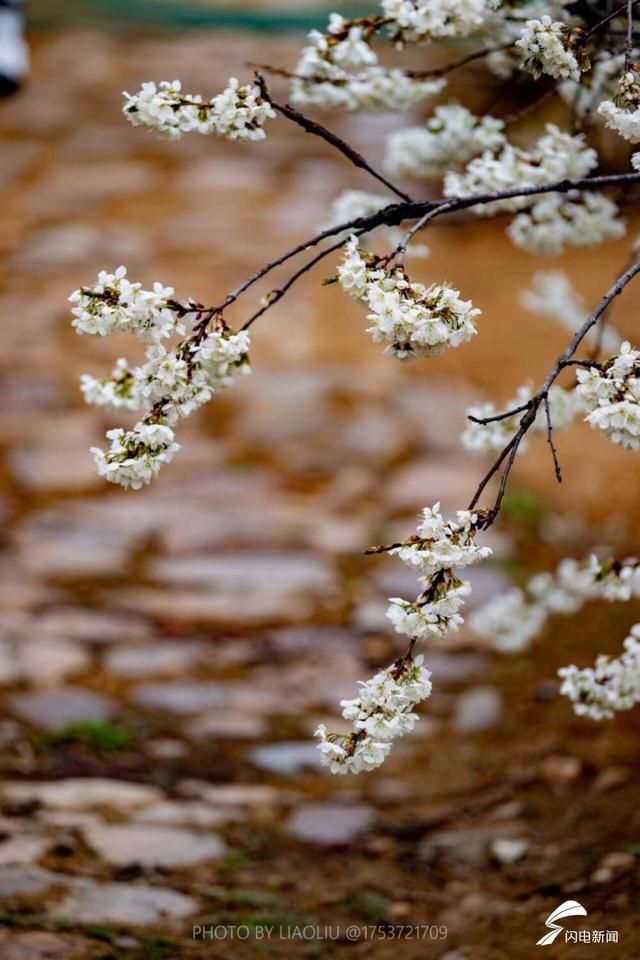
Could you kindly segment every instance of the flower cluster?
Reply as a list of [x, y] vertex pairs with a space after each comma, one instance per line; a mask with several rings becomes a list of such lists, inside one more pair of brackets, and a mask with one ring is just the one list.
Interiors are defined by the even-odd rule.
[[205, 135], [214, 133], [231, 140], [259, 140], [265, 137], [263, 126], [267, 119], [275, 116], [275, 112], [257, 85], [240, 85], [236, 78], [230, 78], [227, 87], [211, 101], [205, 103], [200, 95], [183, 95], [180, 81], [145, 82], [137, 94], [124, 93], [125, 100], [123, 112], [133, 125], [146, 127], [165, 139], [176, 140], [185, 133], [196, 132]]
[[115, 409], [137, 410], [140, 404], [136, 388], [136, 381], [125, 358], [119, 358], [116, 363], [109, 377], [97, 379], [87, 374], [82, 374], [80, 384], [84, 399], [87, 404], [98, 406], [109, 406]]
[[453, 632], [457, 632], [464, 621], [460, 612], [471, 591], [470, 584], [455, 577], [451, 571], [444, 571], [426, 580], [427, 585], [414, 602], [398, 598], [390, 598], [386, 615], [393, 625], [396, 632], [406, 637], [423, 640]]
[[504, 80], [511, 78], [515, 73], [524, 69], [522, 61], [522, 51], [515, 45], [521, 36], [527, 21], [535, 19], [541, 20], [545, 16], [550, 16], [552, 20], [558, 20], [566, 17], [564, 0], [531, 0], [527, 4], [511, 3], [502, 3], [494, 5], [485, 18], [479, 37], [489, 48], [494, 48], [483, 61], [490, 73]]
[[573, 30], [560, 21], [553, 21], [549, 15], [543, 15], [541, 19], [528, 20], [516, 44], [521, 55], [524, 68], [537, 79], [544, 73], [556, 79], [568, 79], [579, 80], [582, 72], [589, 68], [589, 64], [582, 51], [582, 41], [584, 34], [579, 30]]
[[543, 608], [527, 600], [525, 594], [521, 589], [514, 587], [492, 599], [472, 613], [469, 619], [470, 626], [478, 635], [488, 638], [496, 649], [505, 652], [519, 652], [528, 648], [531, 642], [541, 631], [546, 621], [547, 615]]
[[536, 255], [557, 256], [568, 246], [582, 247], [599, 244], [607, 239], [615, 239], [624, 235], [626, 230], [625, 222], [619, 218], [617, 205], [602, 195], [589, 191], [573, 192], [568, 197], [552, 194], [538, 199], [528, 211], [519, 213], [507, 228], [507, 234], [515, 245]]
[[107, 480], [118, 484], [125, 488], [139, 489], [156, 477], [163, 463], [170, 462], [180, 447], [175, 443], [173, 430], [169, 427], [149, 420], [139, 422], [130, 432], [120, 428], [108, 431], [106, 436], [111, 442], [110, 450], [104, 451], [99, 448], [91, 448], [99, 475]]
[[470, 625], [475, 632], [490, 639], [496, 648], [505, 652], [518, 652], [527, 648], [532, 640], [542, 629], [550, 616], [556, 614], [573, 615], [591, 600], [627, 601], [633, 597], [640, 597], [640, 567], [636, 558], [602, 563], [592, 555], [585, 563], [569, 558], [562, 560], [554, 573], [540, 573], [530, 579], [524, 590], [514, 588], [503, 595], [498, 596], [473, 612], [470, 618]]
[[373, 325], [367, 329], [375, 343], [385, 343], [385, 354], [404, 360], [438, 355], [448, 346], [455, 347], [468, 340], [476, 333], [474, 321], [480, 312], [468, 301], [462, 301], [457, 290], [446, 285], [433, 285], [429, 287], [410, 281], [403, 267], [373, 256], [360, 248], [356, 237], [351, 237], [345, 247], [345, 253], [338, 272], [338, 279], [345, 292], [361, 302], [371, 311], [366, 317]]
[[593, 668], [578, 669], [574, 664], [561, 669], [557, 672], [563, 681], [560, 691], [572, 701], [574, 712], [579, 716], [586, 716], [596, 720], [611, 719], [617, 711], [629, 710], [640, 701], [640, 623], [631, 628], [630, 635], [625, 639], [623, 653], [617, 658], [602, 655], [598, 657]]
[[386, 168], [392, 176], [409, 176], [419, 178], [428, 178], [438, 176], [455, 167], [464, 164], [478, 154], [486, 150], [495, 151], [504, 145], [503, 121], [489, 116], [478, 118], [463, 106], [454, 103], [438, 106], [424, 127], [413, 127], [400, 130], [389, 135], [386, 144]]
[[172, 425], [212, 398], [213, 394], [230, 385], [237, 374], [245, 374], [250, 372], [248, 357], [250, 341], [247, 331], [232, 332], [219, 320], [218, 325], [203, 338], [186, 342], [178, 349], [169, 353], [161, 347], [147, 353], [147, 363], [134, 372], [140, 397], [145, 404], [161, 409], [164, 421]]
[[485, 0], [382, 0], [383, 15], [393, 21], [391, 29], [398, 40], [420, 41], [448, 37], [465, 37], [481, 25], [488, 10], [492, 5]]
[[640, 143], [640, 69], [636, 65], [621, 77], [615, 94], [612, 100], [603, 100], [598, 107], [598, 114], [604, 118], [606, 126], [614, 130], [627, 140], [633, 143]]
[[[469, 408], [466, 415], [471, 418], [461, 437], [462, 444], [469, 451], [478, 454], [494, 453], [503, 450], [517, 432], [523, 411], [486, 423], [480, 423], [475, 421], [491, 418], [519, 407], [532, 399], [531, 385], [524, 385], [517, 389], [515, 397], [506, 404], [503, 411], [498, 411], [491, 402]], [[550, 416], [554, 431], [564, 431], [570, 426], [581, 406], [574, 392], [555, 385], [550, 388], [548, 396]], [[534, 421], [529, 430], [529, 434], [545, 434], [547, 430], [546, 412], [544, 405], [540, 405]], [[518, 453], [523, 453], [527, 446], [527, 439], [525, 435], [518, 446]]]
[[174, 331], [185, 334], [184, 325], [176, 319], [192, 312], [200, 319], [200, 308], [190, 305], [186, 307], [169, 298], [174, 290], [156, 285], [154, 293], [142, 290], [141, 284], [127, 282], [125, 268], [121, 267], [114, 275], [101, 273], [97, 286], [76, 291], [69, 299], [76, 304], [73, 323], [78, 332], [104, 335], [112, 331], [129, 331], [151, 342], [142, 365], [131, 369], [124, 358], [119, 359], [109, 377], [98, 379], [86, 374], [81, 377], [81, 389], [87, 403], [129, 410], [143, 410], [142, 419], [129, 431], [118, 429], [106, 433], [112, 447], [106, 451], [92, 448], [99, 475], [128, 489], [138, 489], [156, 476], [162, 464], [170, 461], [179, 447], [174, 441], [173, 426], [233, 381], [235, 375], [249, 372], [248, 352], [250, 344], [248, 331], [232, 332], [219, 314], [205, 314], [189, 337], [181, 341], [172, 349], [167, 349], [161, 339]]
[[[524, 291], [521, 296], [521, 303], [528, 310], [555, 321], [574, 334], [587, 318], [587, 311], [582, 299], [565, 274], [560, 271], [545, 271], [536, 273], [533, 277], [530, 288]], [[613, 352], [620, 348], [620, 338], [608, 324], [602, 331], [592, 330], [587, 334], [587, 339], [594, 340], [600, 339], [603, 349]]]
[[370, 38], [362, 25], [352, 24], [335, 14], [330, 17], [327, 33], [311, 30], [308, 45], [303, 48], [291, 85], [291, 100], [297, 106], [348, 110], [391, 111], [406, 109], [428, 97], [437, 94], [444, 86], [445, 81], [413, 77], [398, 69], [388, 69], [379, 65], [377, 55], [370, 45]]
[[436, 503], [432, 508], [425, 507], [414, 538], [394, 548], [390, 551], [422, 576], [429, 576], [443, 570], [453, 567], [465, 568], [487, 558], [491, 553], [490, 548], [479, 546], [474, 542], [479, 516], [468, 511], [458, 511], [456, 520], [445, 520], [440, 513], [440, 504]]
[[156, 282], [152, 291], [144, 290], [140, 283], [132, 283], [127, 278], [127, 269], [121, 265], [114, 273], [100, 272], [97, 283], [92, 287], [81, 288], [70, 294], [69, 301], [73, 304], [72, 313], [74, 317], [72, 325], [78, 333], [103, 336], [118, 332], [131, 332], [141, 340], [158, 341], [176, 332], [183, 333], [184, 329], [179, 322], [177, 314], [170, 303], [175, 291]]
[[430, 672], [423, 666], [423, 656], [414, 658], [406, 657], [399, 660], [367, 681], [360, 683], [360, 693], [356, 699], [341, 701], [343, 718], [353, 723], [353, 732], [346, 734], [333, 734], [328, 732], [324, 724], [320, 724], [316, 730], [323, 763], [335, 774], [359, 773], [372, 770], [381, 765], [391, 749], [392, 740], [412, 730], [417, 717], [412, 708], [431, 694]]
[[436, 503], [432, 508], [425, 508], [416, 534], [407, 540], [390, 548], [388, 552], [397, 556], [418, 575], [423, 590], [414, 603], [397, 598], [391, 598], [387, 614], [397, 632], [410, 638], [423, 639], [458, 630], [463, 621], [459, 612], [471, 590], [469, 583], [458, 578], [454, 572], [455, 568], [465, 568], [487, 558], [492, 552], [490, 548], [476, 545], [475, 537], [482, 521], [481, 514], [458, 510], [456, 520], [445, 520], [440, 513], [440, 504]]
[[[568, 245], [583, 246], [595, 244], [625, 234], [625, 223], [618, 218], [618, 208], [613, 202], [598, 194], [586, 191], [572, 191], [567, 195], [522, 196], [476, 205], [474, 209], [478, 215], [489, 215], [506, 211], [522, 211], [507, 228], [507, 233], [516, 245], [536, 254], [557, 255]], [[585, 177], [597, 164], [597, 152], [586, 145], [583, 133], [573, 136], [560, 131], [554, 124], [547, 124], [546, 132], [529, 152], [506, 143], [497, 155], [488, 150], [470, 162], [462, 173], [448, 172], [444, 183], [444, 196], [457, 197], [539, 187], [563, 178], [572, 179]]]
[[627, 449], [640, 450], [640, 351], [633, 350], [627, 341], [621, 347], [619, 354], [611, 359], [601, 368], [595, 366], [585, 370], [578, 370], [577, 375], [579, 382], [576, 390], [588, 412], [585, 419], [594, 428], [603, 432], [615, 443]]
[[[445, 177], [444, 192], [447, 197], [462, 197], [504, 191], [511, 189], [543, 186], [563, 178], [571, 179], [584, 177], [598, 164], [597, 152], [586, 145], [584, 134], [568, 135], [553, 124], [547, 124], [545, 134], [537, 140], [530, 151], [520, 149], [507, 142], [497, 154], [487, 151], [470, 162], [461, 174], [451, 172]], [[524, 196], [477, 205], [473, 208], [479, 216], [524, 209], [537, 199]]]

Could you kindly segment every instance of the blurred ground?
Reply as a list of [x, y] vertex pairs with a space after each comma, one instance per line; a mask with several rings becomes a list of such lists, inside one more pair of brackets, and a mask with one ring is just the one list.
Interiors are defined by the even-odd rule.
[[[397, 650], [384, 624], [384, 598], [415, 593], [415, 582], [393, 560], [362, 558], [366, 546], [411, 530], [417, 510], [439, 498], [452, 510], [468, 502], [484, 465], [461, 454], [457, 441], [467, 405], [483, 392], [502, 402], [527, 375], [542, 376], [567, 335], [519, 308], [516, 291], [541, 264], [508, 246], [500, 224], [446, 225], [430, 232], [431, 259], [413, 267], [420, 278], [450, 279], [484, 311], [478, 341], [432, 363], [395, 367], [368, 341], [359, 309], [314, 275], [255, 327], [254, 375], [180, 429], [181, 452], [152, 489], [133, 495], [106, 487], [95, 478], [88, 448], [121, 419], [81, 407], [77, 387], [79, 373], [105, 371], [132, 343], [82, 340], [68, 327], [68, 291], [125, 261], [133, 278], [174, 284], [179, 297], [214, 302], [265, 260], [315, 231], [341, 186], [369, 186], [363, 177], [278, 121], [266, 142], [248, 149], [194, 137], [168, 145], [129, 127], [119, 115], [119, 92], [150, 78], [181, 76], [186, 90], [214, 91], [249, 58], [292, 65], [297, 41], [216, 35], [142, 39], [94, 32], [50, 35], [36, 42], [33, 84], [21, 97], [2, 105], [2, 352], [0, 384], [2, 514], [0, 679], [2, 683], [0, 878], [2, 960], [283, 957], [529, 958], [547, 915], [563, 899], [577, 898], [588, 908], [588, 929], [618, 929], [619, 945], [570, 945], [571, 957], [638, 957], [638, 712], [601, 726], [577, 720], [556, 693], [557, 666], [615, 649], [639, 611], [626, 607], [595, 608], [574, 623], [556, 622], [531, 652], [497, 660], [466, 635], [427, 655], [435, 686], [418, 727], [376, 775], [339, 781], [319, 772], [309, 734], [321, 718], [335, 724], [336, 703]], [[631, 457], [579, 428], [559, 443], [567, 483], [555, 489], [546, 448], [534, 445], [516, 474], [507, 523], [492, 537], [498, 560], [473, 578], [475, 603], [566, 552], [578, 555], [604, 540], [622, 553], [634, 549], [640, 495]], [[342, 927], [361, 925], [356, 942], [292, 939], [197, 942], [193, 924]], [[627, 256], [621, 242], [562, 262], [592, 304]], [[379, 162], [381, 134], [404, 120], [349, 117], [338, 128]], [[445, 939], [371, 940], [365, 929], [377, 924], [447, 926]], [[615, 312], [620, 329], [632, 336], [633, 293]], [[267, 285], [245, 299], [234, 315], [240, 323]]]

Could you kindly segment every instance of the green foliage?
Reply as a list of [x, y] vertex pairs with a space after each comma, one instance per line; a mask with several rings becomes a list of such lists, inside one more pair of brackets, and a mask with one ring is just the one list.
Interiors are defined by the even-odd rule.
[[347, 905], [357, 913], [359, 917], [372, 923], [382, 924], [389, 919], [389, 902], [387, 898], [373, 890], [360, 890], [352, 892], [348, 897], [346, 901]]
[[69, 724], [47, 735], [47, 743], [52, 746], [68, 744], [81, 744], [99, 753], [109, 754], [127, 750], [132, 746], [135, 738], [134, 733], [126, 726], [99, 721], [87, 721]]
[[240, 889], [232, 890], [221, 888], [212, 888], [206, 891], [206, 897], [229, 906], [236, 906], [266, 909], [279, 909], [282, 905], [282, 900], [277, 895], [267, 892]]
[[217, 869], [218, 874], [222, 882], [226, 884], [231, 884], [236, 874], [247, 867], [249, 863], [248, 857], [240, 850], [230, 851], [227, 857], [218, 864]]
[[9, 909], [0, 909], [0, 926], [4, 926], [10, 928], [29, 928], [38, 924], [40, 918], [31, 913], [22, 913], [18, 911], [14, 911]]
[[528, 527], [534, 530], [539, 530], [544, 514], [544, 507], [538, 496], [528, 488], [520, 487], [513, 487], [506, 492], [503, 502], [502, 511], [505, 518]]

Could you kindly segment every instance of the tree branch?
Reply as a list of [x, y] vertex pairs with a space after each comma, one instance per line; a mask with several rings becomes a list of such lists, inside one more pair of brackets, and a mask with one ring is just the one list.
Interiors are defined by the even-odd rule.
[[[528, 407], [521, 420], [518, 431], [501, 452], [480, 483], [469, 505], [469, 509], [473, 509], [477, 504], [485, 488], [491, 479], [498, 471], [506, 459], [506, 463], [502, 473], [497, 497], [492, 509], [488, 512], [485, 527], [490, 526], [498, 515], [510, 473], [521, 441], [535, 420], [539, 406], [543, 403], [548, 404], [548, 396], [550, 388], [559, 374], [566, 366], [571, 365], [573, 356], [578, 347], [588, 333], [595, 325], [613, 301], [640, 271], [640, 261], [637, 261], [619, 277], [584, 323], [578, 330], [565, 350], [559, 357], [537, 392], [531, 400]], [[554, 461], [559, 470], [554, 452]]]
[[516, 414], [527, 410], [530, 405], [531, 401], [527, 401], [526, 403], [495, 415], [484, 418], [479, 418], [472, 415], [468, 415], [467, 419], [475, 423], [482, 425], [486, 425], [490, 423], [507, 419]]
[[411, 202], [412, 198], [396, 186], [367, 162], [364, 157], [341, 138], [317, 122], [310, 119], [287, 104], [279, 104], [271, 98], [263, 86], [263, 94], [277, 112], [298, 125], [306, 132], [319, 137], [324, 140], [344, 155], [357, 167], [364, 170], [403, 200]]
[[640, 172], [631, 172], [624, 174], [598, 176], [573, 180], [562, 180], [543, 186], [516, 188], [495, 193], [476, 195], [467, 197], [420, 201], [412, 200], [405, 203], [394, 203], [367, 217], [360, 217], [328, 228], [265, 264], [237, 287], [218, 305], [210, 310], [212, 314], [220, 312], [232, 304], [257, 281], [288, 260], [330, 238], [348, 231], [365, 234], [380, 226], [397, 226], [406, 220], [418, 219], [431, 212], [434, 217], [467, 209], [481, 204], [519, 197], [541, 195], [554, 192], [565, 193], [575, 190], [600, 189], [605, 187], [640, 183]]
[[628, 19], [631, 19], [632, 10], [633, 6], [640, 1], [640, 0], [626, 0], [625, 4], [619, 7], [592, 26], [585, 34], [585, 39], [590, 36], [612, 20], [624, 14], [626, 9]]
[[296, 283], [298, 279], [309, 271], [319, 262], [332, 252], [340, 248], [345, 241], [341, 238], [337, 242], [322, 250], [306, 263], [297, 271], [280, 287], [270, 292], [267, 296], [267, 301], [245, 322], [241, 328], [243, 330], [249, 329], [255, 321], [280, 300], [292, 286]]
[[470, 63], [488, 56], [493, 53], [502, 52], [513, 47], [515, 42], [509, 42], [493, 48], [487, 48], [473, 52], [455, 61], [453, 61], [440, 67], [433, 68], [429, 70], [406, 70], [405, 74], [411, 78], [418, 79], [438, 78], [445, 75]]

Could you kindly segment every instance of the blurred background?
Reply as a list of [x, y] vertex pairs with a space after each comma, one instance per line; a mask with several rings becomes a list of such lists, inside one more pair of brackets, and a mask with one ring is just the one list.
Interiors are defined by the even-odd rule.
[[[253, 330], [253, 375], [180, 426], [181, 452], [151, 489], [128, 494], [97, 479], [89, 449], [124, 418], [82, 406], [79, 374], [107, 375], [118, 355], [139, 360], [137, 342], [78, 338], [70, 327], [67, 295], [124, 262], [132, 279], [173, 285], [179, 298], [215, 303], [266, 260], [318, 231], [342, 188], [378, 189], [325, 144], [273, 120], [265, 142], [246, 146], [192, 136], [170, 145], [132, 127], [121, 117], [121, 93], [149, 80], [181, 78], [185, 90], [213, 95], [250, 60], [293, 68], [306, 30], [323, 24], [331, 8], [320, 3], [176, 3], [165, 0], [40, 1], [30, 6], [31, 75], [23, 91], [0, 103], [1, 207], [0, 511], [3, 519], [0, 594], [0, 956], [5, 960], [227, 957], [387, 957], [390, 945], [381, 939], [255, 939], [262, 923], [295, 930], [297, 925], [436, 925], [426, 939], [401, 937], [391, 948], [397, 958], [529, 958], [547, 915], [564, 899], [577, 899], [587, 907], [589, 928], [619, 930], [619, 946], [572, 945], [575, 956], [638, 956], [638, 712], [601, 724], [577, 719], [557, 692], [556, 669], [567, 663], [590, 664], [597, 652], [615, 652], [639, 613], [632, 605], [592, 607], [582, 617], [554, 621], [530, 652], [500, 658], [465, 631], [425, 654], [435, 686], [414, 734], [399, 741], [381, 771], [354, 779], [331, 778], [319, 769], [311, 735], [319, 720], [338, 728], [338, 701], [400, 650], [383, 617], [387, 596], [415, 596], [415, 579], [393, 559], [362, 557], [367, 546], [411, 533], [419, 509], [440, 499], [447, 512], [467, 504], [486, 465], [459, 448], [466, 407], [484, 396], [502, 405], [528, 376], [538, 383], [566, 342], [567, 332], [522, 310], [518, 293], [541, 267], [565, 269], [590, 306], [596, 304], [628, 256], [634, 221], [626, 239], [545, 263], [513, 248], [501, 221], [440, 221], [428, 231], [429, 259], [408, 262], [413, 275], [426, 282], [449, 280], [483, 312], [476, 341], [435, 360], [397, 365], [369, 341], [362, 310], [321, 279], [334, 271], [331, 259], [295, 287]], [[566, 482], [555, 486], [548, 450], [537, 440], [516, 467], [502, 522], [490, 535], [496, 562], [475, 571], [473, 604], [602, 542], [621, 555], [635, 551], [640, 495], [636, 460], [578, 425], [557, 440]], [[320, 117], [380, 167], [386, 133], [424, 118], [428, 109], [408, 115]], [[497, 94], [478, 69], [456, 74], [445, 94], [480, 108]], [[247, 925], [249, 941], [193, 939], [192, 925]], [[614, 311], [615, 326], [633, 340], [639, 296], [630, 287]], [[249, 292], [227, 318], [239, 325], [283, 274]], [[560, 108], [550, 105], [528, 114], [514, 133], [524, 141]], [[506, 90], [496, 115], [511, 110]]]

